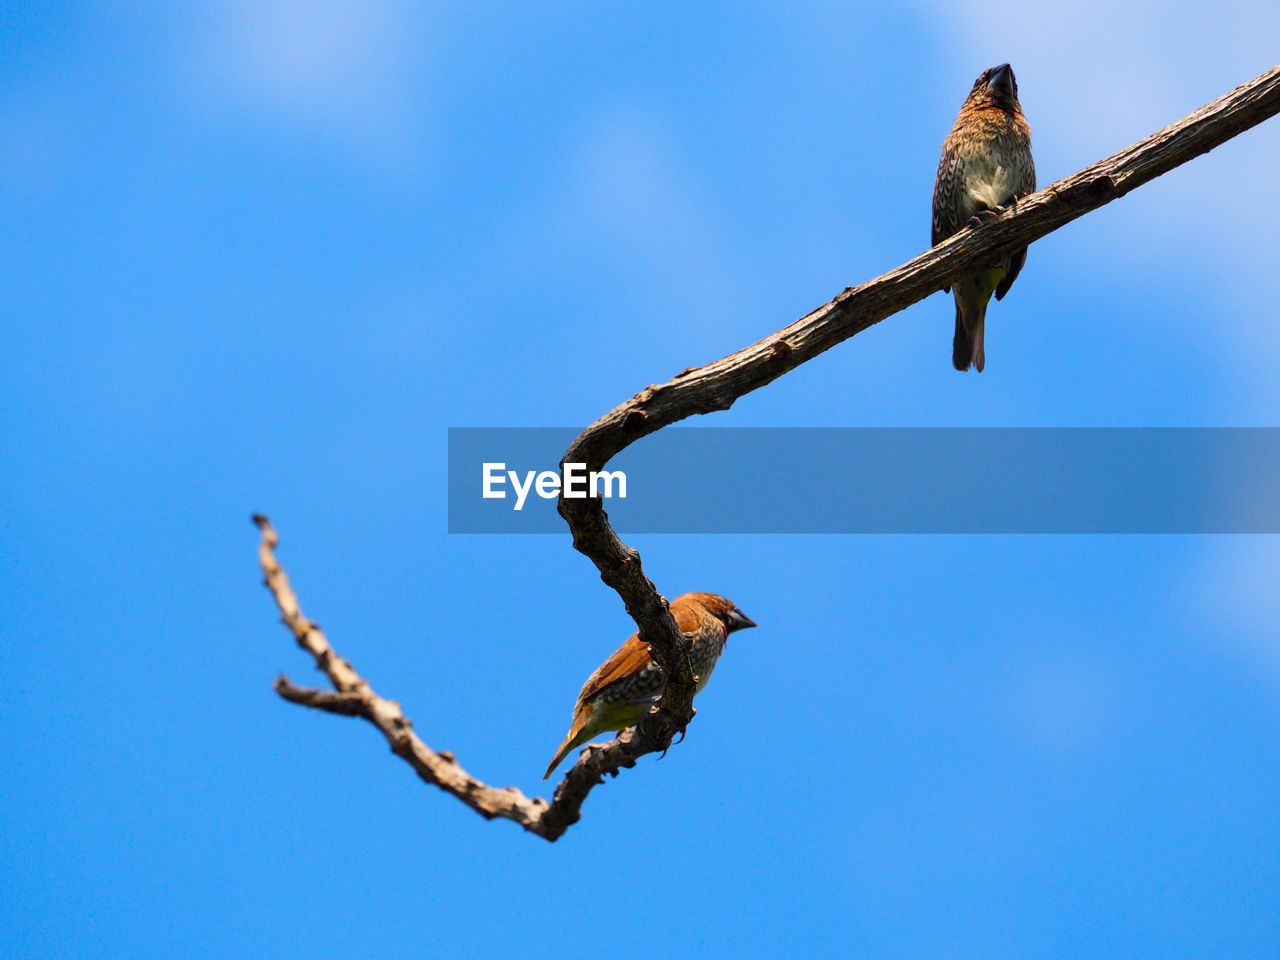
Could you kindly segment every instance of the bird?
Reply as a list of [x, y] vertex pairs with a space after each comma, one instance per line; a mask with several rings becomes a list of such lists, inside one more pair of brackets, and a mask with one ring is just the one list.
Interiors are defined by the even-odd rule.
[[[932, 207], [932, 244], [936, 245], [968, 225], [999, 218], [1000, 209], [1036, 191], [1036, 176], [1031, 150], [1030, 130], [1019, 103], [1016, 78], [1008, 63], [987, 69], [977, 78], [943, 145], [935, 182]], [[1025, 245], [1000, 264], [959, 277], [955, 282], [954, 296], [956, 307], [952, 365], [961, 372], [975, 366], [980, 373], [985, 367], [984, 334], [985, 313], [993, 292], [1001, 301], [1022, 269], [1027, 254]]]
[[[623, 730], [638, 723], [663, 694], [666, 685], [661, 669], [650, 656], [648, 644], [641, 641], [638, 632], [633, 634], [588, 678], [577, 698], [569, 731], [553, 758], [543, 778], [547, 780], [569, 752], [603, 732]], [[695, 695], [705, 687], [725, 646], [728, 633], [758, 625], [726, 597], [709, 593], [693, 592], [679, 596], [670, 602], [669, 608], [679, 630], [690, 638], [689, 660], [696, 678]]]

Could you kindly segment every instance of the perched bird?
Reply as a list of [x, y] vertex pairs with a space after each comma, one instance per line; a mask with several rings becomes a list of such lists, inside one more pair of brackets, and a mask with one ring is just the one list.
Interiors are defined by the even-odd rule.
[[[664, 692], [665, 682], [661, 669], [650, 657], [648, 644], [641, 642], [637, 631], [589, 677], [578, 696], [568, 734], [553, 758], [543, 779], [547, 779], [570, 751], [605, 731], [619, 731], [638, 723]], [[690, 663], [696, 678], [695, 694], [703, 689], [715, 667], [729, 634], [736, 630], [757, 626], [733, 602], [721, 596], [708, 593], [687, 593], [670, 602], [669, 608], [680, 631], [690, 637]]]
[[[969, 224], [997, 218], [1002, 207], [1036, 191], [1036, 177], [1030, 146], [1030, 130], [1018, 102], [1016, 78], [1008, 63], [984, 71], [975, 82], [946, 139], [936, 177], [932, 204], [932, 244], [936, 245]], [[985, 314], [992, 292], [1000, 301], [1009, 290], [1026, 260], [1025, 246], [1000, 265], [963, 276], [956, 281], [954, 295], [956, 306], [953, 364], [957, 370], [966, 371], [972, 363], [980, 373], [985, 365], [984, 340]]]

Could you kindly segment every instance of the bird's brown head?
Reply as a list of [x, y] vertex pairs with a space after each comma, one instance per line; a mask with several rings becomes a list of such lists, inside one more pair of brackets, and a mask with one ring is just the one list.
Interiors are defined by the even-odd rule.
[[695, 592], [683, 595], [670, 602], [673, 608], [678, 605], [698, 606], [718, 619], [724, 624], [727, 633], [757, 626], [755, 622], [748, 617], [729, 599], [716, 594]]
[[1021, 109], [1018, 102], [1016, 77], [1010, 65], [1006, 63], [985, 70], [976, 80], [966, 102], [966, 108], [981, 109], [995, 107], [1011, 112], [1017, 112]]

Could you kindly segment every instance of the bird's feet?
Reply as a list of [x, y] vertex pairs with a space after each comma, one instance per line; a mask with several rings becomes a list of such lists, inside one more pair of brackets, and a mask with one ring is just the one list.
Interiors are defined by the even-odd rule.
[[996, 221], [1000, 219], [1000, 215], [998, 211], [988, 209], [984, 209], [979, 211], [969, 219], [968, 224], [975, 227], [987, 222]]

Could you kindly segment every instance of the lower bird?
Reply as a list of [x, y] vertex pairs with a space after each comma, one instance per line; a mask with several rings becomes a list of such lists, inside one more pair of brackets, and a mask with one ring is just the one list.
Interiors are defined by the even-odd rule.
[[[971, 223], [997, 218], [1001, 208], [1036, 191], [1036, 177], [1030, 142], [1030, 129], [1019, 105], [1016, 78], [1008, 63], [984, 71], [975, 82], [943, 146], [936, 178], [932, 206], [932, 244], [936, 245]], [[967, 370], [971, 365], [981, 372], [985, 367], [984, 328], [986, 310], [993, 292], [997, 300], [1003, 299], [1020, 272], [1027, 256], [1024, 246], [999, 265], [962, 276], [954, 282], [956, 309], [952, 364], [958, 370]]]
[[[578, 696], [568, 734], [556, 752], [543, 778], [547, 779], [570, 751], [604, 732], [623, 730], [638, 723], [663, 694], [666, 682], [661, 669], [651, 658], [648, 645], [635, 633], [589, 677]], [[689, 662], [696, 677], [695, 694], [703, 689], [716, 665], [729, 634], [736, 630], [757, 626], [733, 602], [722, 596], [708, 593], [687, 593], [671, 601], [669, 607], [679, 630], [690, 638]]]

